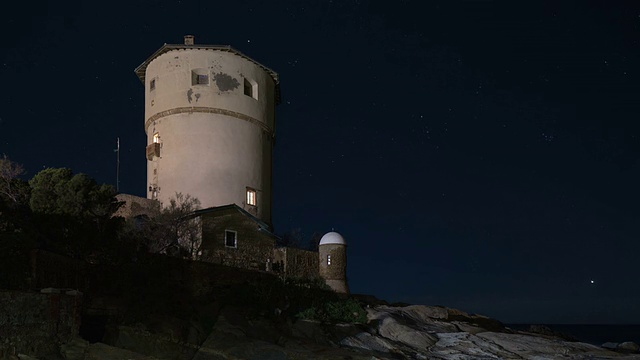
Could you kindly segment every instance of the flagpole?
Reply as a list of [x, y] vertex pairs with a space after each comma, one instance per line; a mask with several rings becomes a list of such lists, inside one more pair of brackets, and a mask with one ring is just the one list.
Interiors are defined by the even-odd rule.
[[119, 193], [119, 182], [120, 162], [120, 145], [119, 136], [117, 139], [117, 147], [116, 151], [117, 155], [117, 160], [116, 179], [116, 192]]

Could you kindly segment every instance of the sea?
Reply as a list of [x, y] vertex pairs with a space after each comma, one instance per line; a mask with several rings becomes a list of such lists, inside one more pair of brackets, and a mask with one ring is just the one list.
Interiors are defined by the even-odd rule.
[[[573, 324], [542, 324], [555, 332], [570, 335], [576, 338], [581, 342], [587, 343], [599, 346], [607, 342], [620, 343], [630, 341], [640, 344], [640, 325], [603, 325], [595, 324], [589, 325], [581, 324], [577, 325]], [[525, 331], [529, 328], [530, 324], [506, 324], [506, 326], [512, 329]]]

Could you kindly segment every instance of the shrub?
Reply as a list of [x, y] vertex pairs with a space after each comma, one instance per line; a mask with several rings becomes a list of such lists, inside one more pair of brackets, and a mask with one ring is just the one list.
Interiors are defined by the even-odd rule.
[[326, 323], [366, 323], [367, 319], [366, 312], [355, 299], [348, 298], [350, 299], [332, 301], [319, 304], [313, 307], [307, 308], [299, 313], [295, 316], [302, 319], [320, 321]]

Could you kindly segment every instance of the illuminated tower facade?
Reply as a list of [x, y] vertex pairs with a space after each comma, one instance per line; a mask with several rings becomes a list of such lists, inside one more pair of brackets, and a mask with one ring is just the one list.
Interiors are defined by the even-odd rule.
[[185, 36], [184, 44], [165, 44], [135, 70], [145, 87], [145, 129], [147, 136], [147, 198], [156, 199], [165, 204], [177, 193], [188, 194], [199, 199], [203, 208], [236, 204], [266, 223], [271, 225], [272, 187], [272, 157], [275, 132], [275, 107], [279, 100], [279, 85], [278, 74], [229, 46], [209, 45], [196, 45], [193, 36]]

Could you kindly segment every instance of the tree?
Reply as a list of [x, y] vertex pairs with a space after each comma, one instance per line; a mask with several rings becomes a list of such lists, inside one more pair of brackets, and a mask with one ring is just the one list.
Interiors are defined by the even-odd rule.
[[17, 289], [29, 286], [23, 281], [29, 276], [29, 252], [33, 247], [35, 238], [33, 230], [32, 218], [29, 207], [29, 185], [19, 177], [25, 173], [23, 167], [19, 164], [13, 162], [5, 155], [0, 158], [0, 288]]
[[47, 214], [63, 214], [81, 218], [110, 218], [121, 205], [115, 198], [116, 192], [112, 186], [104, 184], [98, 185], [95, 180], [84, 174], [75, 174], [68, 168], [49, 168], [39, 172], [29, 182], [31, 190], [30, 208], [35, 212]]
[[[11, 238], [16, 238], [16, 233], [25, 231], [31, 228], [29, 222], [31, 218], [28, 203], [29, 203], [30, 189], [27, 183], [18, 177], [24, 174], [24, 170], [21, 165], [13, 162], [5, 155], [0, 159], [0, 234], [4, 240]], [[24, 233], [17, 237], [24, 238]]]
[[27, 203], [29, 198], [29, 189], [28, 184], [23, 181], [19, 177], [24, 174], [24, 168], [19, 164], [12, 161], [5, 155], [0, 160], [0, 198], [7, 206], [12, 207]]
[[40, 242], [53, 250], [61, 252], [73, 257], [85, 259], [103, 257], [108, 253], [106, 249], [112, 246], [111, 242], [118, 234], [122, 226], [122, 219], [113, 218], [113, 214], [121, 204], [115, 199], [115, 191], [111, 185], [100, 185], [93, 179], [84, 174], [74, 174], [70, 169], [62, 168], [50, 168], [41, 171], [30, 180], [31, 194], [29, 203], [31, 211], [36, 219], [35, 223], [40, 235]]
[[318, 251], [318, 245], [321, 238], [323, 234], [316, 232], [314, 232], [309, 239], [305, 239], [304, 233], [301, 228], [294, 228], [281, 235], [277, 245], [298, 248], [313, 251]]
[[166, 253], [177, 250], [181, 256], [196, 259], [199, 255], [201, 243], [201, 232], [200, 219], [194, 216], [194, 212], [200, 208], [200, 201], [196, 198], [188, 194], [176, 193], [175, 197], [171, 198], [168, 205], [163, 208], [160, 214], [149, 220], [144, 230], [145, 232], [146, 244], [150, 252], [157, 253]]
[[299, 228], [294, 228], [286, 232], [279, 237], [278, 245], [282, 246], [298, 248], [302, 246], [304, 240], [304, 236], [302, 232], [302, 229], [298, 227]]

